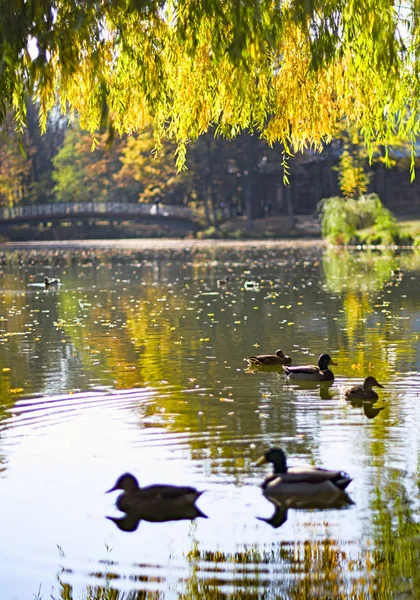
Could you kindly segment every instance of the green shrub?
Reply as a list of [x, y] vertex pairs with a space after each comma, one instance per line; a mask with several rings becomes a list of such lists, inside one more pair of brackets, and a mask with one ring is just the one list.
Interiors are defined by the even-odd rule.
[[[401, 237], [400, 228], [393, 214], [382, 203], [377, 194], [362, 194], [357, 200], [352, 198], [345, 199], [340, 197], [327, 198], [320, 201], [318, 208], [320, 215], [323, 237], [332, 243], [345, 245], [361, 240], [365, 243], [372, 243], [389, 245], [398, 242]], [[357, 231], [371, 227], [371, 232], [358, 238]]]
[[357, 229], [357, 216], [354, 205], [355, 201], [352, 199], [345, 200], [340, 197], [332, 197], [321, 200], [317, 207], [320, 215], [322, 236], [330, 242], [338, 244], [349, 244], [354, 237]]
[[215, 226], [211, 226], [206, 229], [201, 231], [198, 231], [196, 237], [199, 239], [216, 238], [217, 240], [220, 236], [219, 232], [216, 228]]
[[232, 237], [237, 240], [245, 239], [250, 236], [249, 235], [248, 232], [244, 229], [237, 229], [233, 232]]

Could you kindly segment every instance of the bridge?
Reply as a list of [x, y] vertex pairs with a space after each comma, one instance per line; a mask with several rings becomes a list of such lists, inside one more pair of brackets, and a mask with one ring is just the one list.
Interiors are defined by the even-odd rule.
[[186, 207], [181, 206], [158, 204], [148, 204], [120, 202], [78, 202], [73, 203], [61, 203], [37, 205], [27, 205], [0, 209], [0, 226], [28, 223], [42, 223], [54, 221], [84, 221], [88, 220], [131, 221], [147, 221], [155, 223], [191, 226], [194, 217], [193, 211]]

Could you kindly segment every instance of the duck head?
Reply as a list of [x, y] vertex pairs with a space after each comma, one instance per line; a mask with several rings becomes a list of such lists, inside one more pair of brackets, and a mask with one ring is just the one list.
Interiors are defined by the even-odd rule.
[[109, 493], [118, 490], [122, 490], [127, 493], [133, 492], [139, 489], [138, 481], [133, 475], [129, 473], [125, 473], [119, 477], [114, 486], [105, 493]]
[[321, 371], [327, 370], [329, 365], [337, 365], [337, 363], [333, 362], [332, 358], [327, 354], [321, 354], [319, 357], [318, 361], [318, 365]]
[[366, 391], [370, 391], [374, 385], [375, 386], [380, 388], [384, 388], [376, 379], [376, 378], [372, 376], [367, 376], [369, 377], [366, 377], [363, 383], [363, 390]]
[[273, 469], [274, 473], [287, 473], [287, 465], [286, 456], [284, 452], [281, 448], [271, 448], [255, 463], [257, 467], [258, 466], [265, 463], [269, 463], [273, 464]]
[[283, 359], [285, 358], [284, 352], [280, 349], [278, 349], [277, 351], [276, 349], [275, 355], [280, 358]]

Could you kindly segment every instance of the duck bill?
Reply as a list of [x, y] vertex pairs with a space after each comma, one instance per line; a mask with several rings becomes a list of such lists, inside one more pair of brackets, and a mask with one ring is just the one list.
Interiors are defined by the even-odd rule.
[[376, 383], [377, 387], [382, 388], [383, 390], [384, 386], [378, 383], [377, 384]]
[[339, 363], [332, 361], [334, 360], [330, 360], [329, 364], [332, 365], [333, 365], [337, 366], [338, 364]]
[[257, 460], [255, 464], [255, 466], [259, 466], [266, 463], [267, 461], [265, 457], [266, 456], [263, 456]]
[[105, 492], [105, 493], [109, 493], [117, 490], [118, 489], [114, 484], [114, 486]]

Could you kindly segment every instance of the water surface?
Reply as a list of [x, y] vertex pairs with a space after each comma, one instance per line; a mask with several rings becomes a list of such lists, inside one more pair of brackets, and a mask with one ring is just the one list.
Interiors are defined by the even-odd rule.
[[[135, 246], [57, 247], [3, 251], [0, 262], [0, 587], [3, 599], [42, 598], [316, 598], [415, 597], [419, 582], [419, 524], [420, 278], [420, 254], [340, 251], [302, 244], [172, 245], [140, 247]], [[257, 517], [269, 518], [274, 510], [259, 489], [267, 470], [253, 465], [268, 446], [281, 445], [295, 464], [313, 464], [348, 471], [354, 479], [347, 490], [354, 504], [340, 510], [288, 510], [286, 523], [276, 529]], [[118, 516], [114, 496], [103, 494], [125, 470], [133, 472], [143, 484], [167, 482], [206, 490], [197, 505], [209, 518], [162, 523], [141, 522], [134, 533], [121, 532], [106, 516]], [[281, 371], [250, 371], [242, 358], [257, 352], [273, 352], [280, 347], [297, 363], [314, 363], [321, 352], [329, 352], [337, 363], [333, 386], [304, 388], [288, 383]], [[358, 382], [371, 373], [386, 387], [371, 410], [344, 402], [340, 389]], [[43, 276], [60, 277], [62, 285], [44, 289]], [[219, 288], [216, 281], [229, 275], [229, 283]]]

